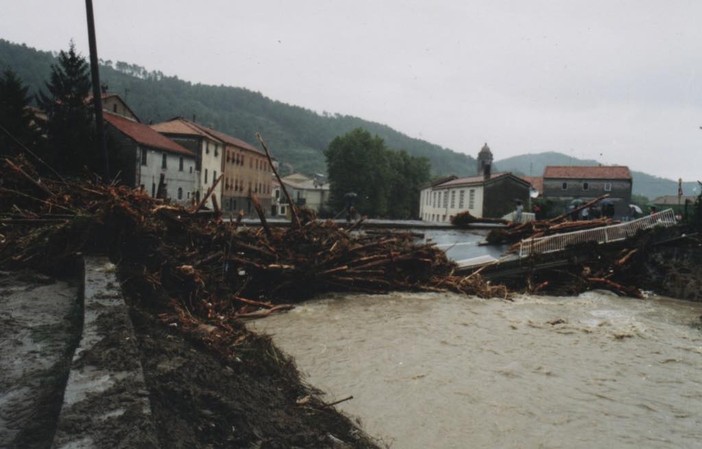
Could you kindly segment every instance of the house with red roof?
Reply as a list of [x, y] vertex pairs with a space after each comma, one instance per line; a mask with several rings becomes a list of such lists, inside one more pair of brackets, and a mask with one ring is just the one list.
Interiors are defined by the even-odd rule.
[[221, 139], [209, 133], [194, 122], [181, 117], [177, 117], [167, 121], [152, 125], [151, 128], [196, 154], [196, 161], [195, 170], [198, 176], [195, 195], [197, 201], [214, 186], [212, 193], [205, 203], [205, 207], [214, 208], [213, 200], [217, 202], [218, 206], [222, 207], [223, 182], [216, 182], [222, 174], [224, 143]]
[[623, 218], [629, 216], [632, 191], [632, 176], [628, 167], [624, 166], [548, 166], [544, 169], [543, 182], [543, 197], [561, 205], [565, 212], [574, 201], [586, 202], [607, 194], [609, 195], [606, 201], [614, 206], [614, 218]]
[[222, 182], [221, 204], [224, 211], [229, 212], [243, 211], [249, 215], [256, 214], [250, 197], [255, 196], [267, 215], [272, 212], [272, 197], [273, 193], [272, 186], [273, 172], [266, 155], [263, 151], [242, 140], [219, 131], [199, 124], [193, 124], [201, 130], [223, 142], [223, 154], [221, 164], [221, 172], [224, 176]]
[[124, 116], [105, 109], [103, 115], [110, 153], [111, 165], [120, 171], [120, 179], [128, 185], [142, 188], [152, 196], [170, 200], [184, 205], [193, 202], [195, 198], [197, 174], [195, 169], [196, 163], [196, 154], [137, 120], [135, 116]]

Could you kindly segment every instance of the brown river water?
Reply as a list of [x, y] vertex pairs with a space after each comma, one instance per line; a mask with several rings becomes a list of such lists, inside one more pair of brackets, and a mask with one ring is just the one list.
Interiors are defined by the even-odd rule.
[[621, 298], [598, 290], [573, 297], [517, 296], [513, 301], [487, 300], [450, 294], [335, 295], [309, 302], [285, 313], [250, 323], [252, 329], [272, 335], [277, 346], [292, 356], [310, 384], [324, 391], [326, 402], [354, 396], [336, 407], [361, 422], [363, 429], [393, 448], [702, 448], [702, 305], [652, 296], [644, 300]]

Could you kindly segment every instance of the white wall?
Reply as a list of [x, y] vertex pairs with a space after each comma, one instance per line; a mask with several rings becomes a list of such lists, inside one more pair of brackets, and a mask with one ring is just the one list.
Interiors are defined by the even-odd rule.
[[[420, 192], [420, 218], [425, 221], [440, 223], [450, 223], [451, 216], [454, 216], [461, 212], [468, 211], [474, 216], [478, 218], [482, 217], [483, 213], [483, 186], [459, 186], [447, 188], [435, 187], [431, 187], [424, 189]], [[471, 190], [473, 193], [473, 198], [472, 205], [470, 200]], [[463, 192], [463, 201], [461, 205], [461, 192]]]
[[[139, 146], [139, 153], [136, 162], [139, 166], [136, 172], [141, 174], [138, 183], [151, 196], [155, 196], [158, 189], [160, 175], [164, 173], [168, 198], [174, 202], [185, 205], [189, 204], [196, 190], [198, 174], [195, 170], [195, 158], [175, 153], [171, 153]], [[146, 152], [146, 165], [142, 165], [142, 152]], [[163, 168], [163, 154], [166, 154], [166, 169]], [[182, 189], [182, 198], [178, 199], [178, 188]], [[183, 161], [183, 167], [181, 172], [180, 165], [181, 157]]]

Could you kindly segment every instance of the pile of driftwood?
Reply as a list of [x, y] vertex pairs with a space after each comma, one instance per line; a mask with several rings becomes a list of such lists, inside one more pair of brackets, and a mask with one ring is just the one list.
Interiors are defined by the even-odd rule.
[[545, 220], [532, 221], [523, 223], [510, 223], [507, 227], [503, 228], [494, 229], [487, 235], [486, 240], [488, 244], [512, 244], [517, 243], [524, 239], [541, 237], [555, 234], [571, 232], [605, 226], [613, 224], [612, 219], [606, 217], [589, 220], [572, 220], [571, 217], [578, 216], [580, 211], [593, 206], [602, 200], [608, 197], [608, 195], [604, 195], [591, 201], [585, 203], [568, 212], [551, 219]]
[[[196, 207], [189, 209], [152, 198], [143, 192], [123, 186], [93, 182], [41, 179], [25, 159], [2, 160], [3, 182], [0, 191], [0, 267], [29, 266], [55, 272], [83, 253], [97, 252], [110, 255], [128, 275], [124, 282], [164, 290], [159, 306], [176, 307], [180, 315], [207, 318], [234, 318], [263, 316], [320, 293], [336, 291], [379, 293], [397, 290], [412, 291], [451, 291], [488, 297], [507, 297], [507, 289], [484, 282], [479, 276], [463, 277], [452, 275], [455, 267], [442, 251], [431, 245], [416, 243], [416, 237], [409, 233], [375, 236], [353, 231], [355, 224], [344, 229], [333, 222], [314, 220], [313, 214], [295, 211], [290, 227], [269, 227], [261, 211], [261, 226], [242, 226], [238, 220], [226, 220], [218, 213], [203, 214]], [[156, 301], [146, 294], [143, 301]]]
[[506, 220], [497, 218], [488, 218], [484, 217], [480, 218], [473, 216], [469, 211], [465, 211], [457, 214], [451, 217], [451, 223], [455, 226], [461, 228], [465, 228], [469, 227], [474, 224], [506, 224], [510, 223]]

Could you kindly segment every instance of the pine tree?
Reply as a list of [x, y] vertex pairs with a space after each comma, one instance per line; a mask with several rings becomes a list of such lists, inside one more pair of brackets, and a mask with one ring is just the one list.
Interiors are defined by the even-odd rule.
[[0, 156], [13, 155], [21, 152], [23, 146], [35, 151], [40, 141], [40, 133], [34, 123], [33, 115], [29, 109], [30, 101], [28, 94], [28, 89], [14, 71], [7, 68], [0, 77]]
[[61, 174], [76, 175], [83, 172], [84, 167], [94, 171], [98, 168], [99, 157], [94, 149], [93, 115], [89, 103], [91, 88], [88, 64], [84, 58], [76, 53], [74, 43], [70, 42], [69, 52], [61, 51], [58, 58], [58, 63], [52, 65], [50, 79], [46, 84], [47, 94], [41, 92], [39, 96], [39, 105], [47, 112], [48, 122], [47, 128], [48, 140], [47, 160]]

